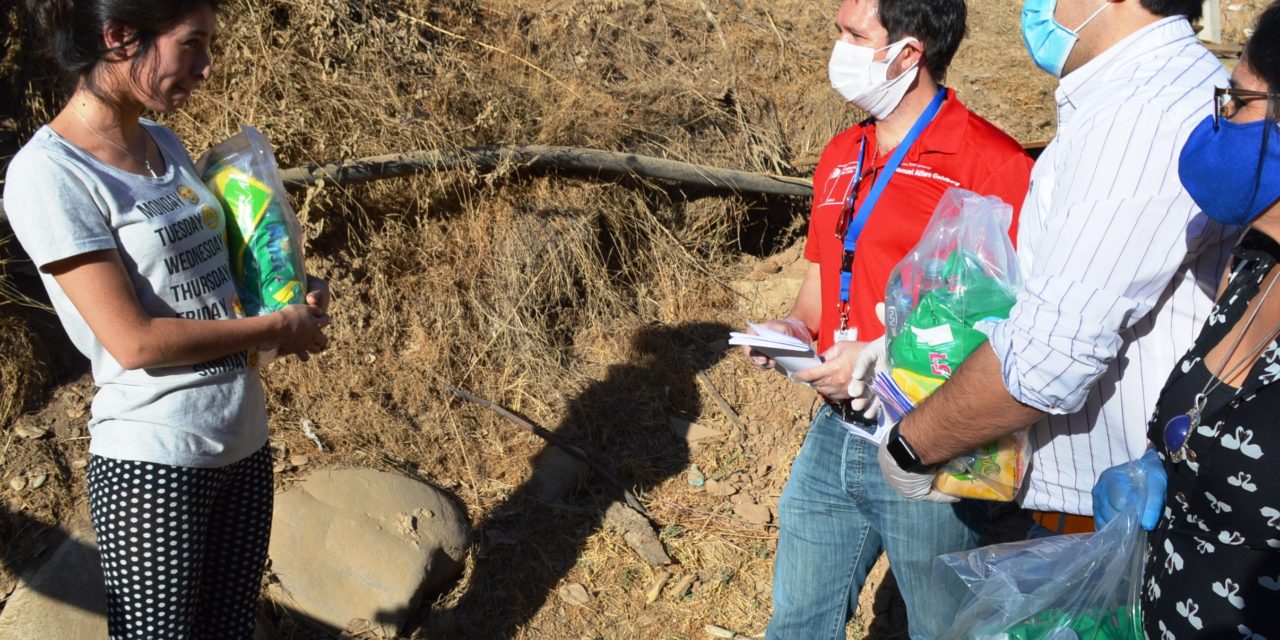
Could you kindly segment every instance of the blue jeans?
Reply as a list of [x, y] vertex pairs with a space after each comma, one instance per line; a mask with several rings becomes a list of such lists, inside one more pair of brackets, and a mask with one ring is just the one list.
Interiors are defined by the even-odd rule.
[[905, 500], [886, 483], [878, 467], [876, 444], [849, 432], [826, 405], [813, 420], [779, 502], [780, 535], [774, 571], [773, 612], [766, 634], [768, 640], [807, 640], [844, 639], [846, 625], [856, 611], [859, 593], [868, 573], [883, 549], [886, 553], [907, 607], [912, 639], [927, 638], [926, 629], [946, 630], [967, 590], [958, 578], [934, 580], [933, 562], [938, 555], [976, 548], [987, 513], [985, 505], [972, 501], [944, 504]]

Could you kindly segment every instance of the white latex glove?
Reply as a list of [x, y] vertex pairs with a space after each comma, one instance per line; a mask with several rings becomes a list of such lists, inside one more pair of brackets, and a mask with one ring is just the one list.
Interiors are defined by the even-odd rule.
[[881, 402], [872, 390], [872, 385], [877, 373], [887, 370], [886, 357], [886, 339], [882, 337], [865, 346], [856, 359], [852, 372], [848, 390], [850, 398], [850, 408], [860, 413], [867, 422], [875, 423], [881, 411]]
[[[881, 402], [871, 389], [876, 373], [887, 372], [886, 337], [882, 337], [872, 342], [868, 343], [855, 362], [848, 390], [851, 399], [850, 404], [851, 409], [860, 412], [866, 421], [875, 422], [881, 413]], [[875, 308], [875, 313], [883, 327], [885, 320], [885, 303], [878, 303]]]
[[[881, 472], [889, 485], [902, 496], [908, 499], [939, 503], [951, 503], [958, 502], [958, 498], [941, 493], [932, 488], [936, 473], [914, 473], [901, 469], [887, 449], [884, 442], [881, 442], [878, 454], [878, 460]], [[891, 424], [883, 428], [892, 428]]]

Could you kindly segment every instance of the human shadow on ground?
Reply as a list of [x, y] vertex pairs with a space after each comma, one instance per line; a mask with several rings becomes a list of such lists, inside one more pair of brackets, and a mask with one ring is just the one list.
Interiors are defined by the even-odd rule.
[[[476, 550], [470, 575], [456, 604], [423, 620], [419, 630], [429, 638], [512, 638], [543, 607], [559, 582], [577, 564], [588, 539], [605, 524], [605, 511], [611, 503], [625, 501], [622, 490], [595, 476], [562, 504], [550, 504], [539, 497], [557, 472], [554, 458], [564, 455], [549, 443], [536, 455], [533, 474], [475, 527]], [[671, 326], [655, 325], [644, 327], [631, 336], [628, 361], [610, 366], [604, 379], [591, 384], [570, 403], [565, 416], [552, 431], [569, 444], [579, 448], [639, 495], [685, 469], [689, 462], [688, 443], [672, 434], [670, 419], [696, 421], [703, 413], [696, 374], [710, 368], [726, 356], [723, 348], [714, 351], [709, 345], [722, 341], [733, 328], [719, 323], [697, 322]]]
[[[0, 506], [0, 564], [12, 574], [22, 576], [22, 585], [47, 597], [83, 611], [94, 612], [105, 609], [105, 596], [102, 587], [103, 580], [97, 549], [75, 538], [68, 530], [58, 527], [51, 527], [23, 512], [10, 510], [7, 506]], [[83, 570], [74, 575], [68, 575], [34, 571], [51, 561], [66, 562]]]

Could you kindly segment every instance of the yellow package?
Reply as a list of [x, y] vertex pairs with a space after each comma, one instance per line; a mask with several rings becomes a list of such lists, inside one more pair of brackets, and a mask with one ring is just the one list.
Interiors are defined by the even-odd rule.
[[1025, 470], [1026, 450], [1025, 432], [1004, 436], [979, 448], [970, 454], [956, 458], [939, 471], [934, 482], [934, 488], [942, 493], [956, 497], [1008, 502], [1013, 500], [1020, 485]]
[[894, 368], [891, 372], [892, 377], [899, 388], [907, 397], [913, 405], [918, 405], [944, 383], [945, 379], [918, 374], [903, 368]]

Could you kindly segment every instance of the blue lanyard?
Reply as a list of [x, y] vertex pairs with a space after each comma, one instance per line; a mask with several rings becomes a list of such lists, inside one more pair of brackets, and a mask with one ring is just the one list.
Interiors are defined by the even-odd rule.
[[[939, 92], [918, 119], [893, 154], [849, 225], [844, 238], [844, 249], [845, 255], [841, 272], [840, 302], [846, 306], [850, 299], [852, 276], [852, 259], [859, 237], [871, 213], [889, 182], [905, 158], [910, 148], [936, 116], [947, 96], [947, 88], [939, 87]], [[866, 137], [864, 135], [856, 169], [857, 175], [849, 197], [851, 203], [856, 199], [858, 187], [861, 181], [863, 157], [865, 153]]]

